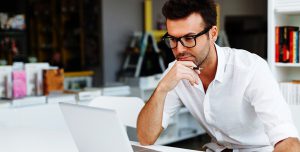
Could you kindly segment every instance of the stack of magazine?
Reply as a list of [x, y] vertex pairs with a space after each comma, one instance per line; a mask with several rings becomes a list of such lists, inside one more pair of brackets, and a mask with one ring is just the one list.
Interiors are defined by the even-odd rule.
[[282, 92], [283, 96], [288, 104], [293, 105], [299, 105], [300, 103], [300, 81], [292, 81], [290, 82], [280, 82], [280, 84], [279, 85]]

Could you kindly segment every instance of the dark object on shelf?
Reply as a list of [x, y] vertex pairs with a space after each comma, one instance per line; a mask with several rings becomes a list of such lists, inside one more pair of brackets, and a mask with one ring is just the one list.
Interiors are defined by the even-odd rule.
[[25, 46], [24, 42], [26, 38], [24, 37], [26, 36], [25, 33], [17, 32], [18, 35], [17, 36], [13, 35], [16, 33], [11, 33], [7, 31], [1, 33], [2, 37], [0, 37], [0, 59], [4, 59], [6, 60], [8, 65], [10, 65], [14, 62], [22, 62], [27, 63], [28, 61], [27, 57], [24, 54]]
[[0, 40], [1, 44], [0, 49], [0, 60], [5, 60], [6, 64], [10, 65], [15, 61], [27, 62], [27, 57], [29, 53], [30, 55], [30, 50], [28, 50], [28, 46], [27, 42], [28, 36], [27, 29], [26, 31], [27, 20], [25, 17], [27, 13], [26, 9], [27, 5], [27, 1], [9, 0], [11, 1], [6, 1], [1, 4], [0, 7]]
[[172, 51], [173, 50], [169, 48], [164, 41], [159, 41], [158, 44], [158, 48], [159, 48], [163, 58], [164, 58], [164, 61], [165, 67], [169, 67], [168, 66], [169, 63], [174, 61], [175, 59], [174, 55]]
[[148, 76], [156, 74], [162, 73], [163, 71], [160, 66], [159, 62], [159, 56], [161, 56], [161, 52], [156, 52], [154, 49], [153, 43], [157, 43], [152, 41], [154, 40], [149, 37], [148, 40], [148, 44], [145, 53], [144, 58], [141, 69], [140, 76]]
[[240, 49], [244, 49], [252, 53], [254, 53], [265, 59], [267, 58], [267, 21], [261, 16], [227, 16], [225, 19], [225, 30], [227, 34], [229, 42], [231, 47]]
[[39, 61], [48, 62], [52, 65], [58, 66], [65, 69], [65, 71], [76, 71], [85, 70], [90, 68], [99, 66], [100, 53], [99, 20], [100, 14], [99, 5], [99, 1], [95, 0], [51, 0], [47, 1], [39, 0], [31, 0], [30, 5], [31, 13], [29, 13], [30, 17], [30, 30], [32, 31], [30, 47], [36, 52]]

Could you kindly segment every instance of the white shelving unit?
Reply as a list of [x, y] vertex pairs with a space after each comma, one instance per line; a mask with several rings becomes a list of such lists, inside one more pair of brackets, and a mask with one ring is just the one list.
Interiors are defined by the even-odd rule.
[[185, 107], [182, 107], [179, 111], [172, 119], [174, 119], [170, 123], [167, 129], [165, 129], [158, 139], [155, 144], [163, 145], [179, 141], [194, 137], [198, 135], [206, 133], [205, 132], [205, 131], [199, 124], [196, 120]]
[[275, 66], [278, 67], [300, 67], [300, 64], [298, 63], [292, 64], [294, 63], [276, 63]]
[[276, 63], [275, 60], [275, 27], [278, 26], [284, 26], [288, 25], [293, 26], [300, 26], [300, 0], [268, 0], [268, 62], [272, 71], [275, 75], [278, 81], [288, 81], [293, 80], [300, 79], [300, 68], [296, 67], [300, 67], [299, 63], [295, 64], [287, 63]]
[[[276, 78], [279, 82], [282, 81], [300, 80], [300, 64], [298, 63], [294, 64], [288, 63], [276, 63], [275, 60], [275, 27], [278, 26], [296, 26], [300, 27], [300, 0], [268, 0], [268, 62], [270, 67]], [[295, 124], [298, 129], [299, 133], [300, 131], [300, 121], [298, 117], [300, 113], [300, 105], [290, 105], [290, 107]]]

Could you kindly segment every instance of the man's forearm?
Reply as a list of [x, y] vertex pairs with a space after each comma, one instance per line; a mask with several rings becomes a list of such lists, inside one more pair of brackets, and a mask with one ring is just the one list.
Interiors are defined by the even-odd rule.
[[199, 79], [198, 74], [200, 74], [200, 70], [193, 70], [192, 68], [197, 66], [191, 61], [177, 61], [163, 78], [149, 100], [141, 111], [138, 118], [137, 127], [137, 131], [139, 140], [141, 144], [145, 145], [154, 143], [160, 134], [163, 129], [162, 126], [162, 122], [163, 112], [165, 100], [167, 93], [175, 88], [180, 80], [185, 79], [189, 81], [193, 85], [199, 83]]
[[159, 86], [154, 92], [151, 97], [145, 105], [141, 111], [138, 118], [137, 126], [137, 130], [138, 138], [140, 142], [142, 145], [146, 145], [153, 144], [159, 136], [161, 132], [163, 129], [161, 125], [162, 121], [163, 111], [164, 105], [164, 101], [166, 97], [167, 93], [167, 92], [162, 91]]
[[275, 145], [274, 152], [299, 152], [300, 150], [300, 143], [298, 139], [296, 138], [290, 138], [292, 137], [285, 139], [279, 142]]

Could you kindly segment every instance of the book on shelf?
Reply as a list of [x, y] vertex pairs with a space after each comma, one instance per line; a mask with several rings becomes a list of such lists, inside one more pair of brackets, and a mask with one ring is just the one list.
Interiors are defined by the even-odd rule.
[[299, 27], [293, 26], [276, 26], [275, 29], [275, 62], [288, 63], [299, 63]]
[[12, 67], [10, 66], [0, 66], [0, 98], [12, 98], [12, 75], [11, 77], [12, 73]]
[[43, 94], [43, 81], [42, 70], [45, 69], [49, 69], [49, 63], [28, 63], [26, 64], [25, 65], [26, 77], [27, 91], [27, 95], [30, 96], [39, 96]]
[[64, 70], [62, 69], [44, 69], [43, 72], [43, 93], [44, 95], [48, 95], [50, 92], [57, 91], [55, 92], [60, 91], [62, 92], [64, 89]]
[[291, 105], [299, 105], [300, 103], [300, 81], [298, 80], [293, 80], [295, 81], [285, 82], [280, 82], [279, 85], [280, 88], [283, 96], [287, 103]]
[[12, 78], [13, 88], [12, 93], [13, 91], [13, 97], [14, 99], [19, 98], [25, 97], [27, 93], [26, 88], [26, 72], [23, 70], [19, 70], [17, 71], [13, 71], [12, 74]]

